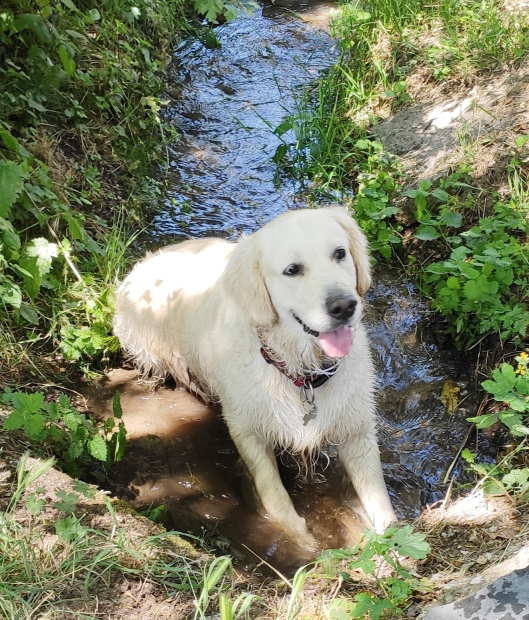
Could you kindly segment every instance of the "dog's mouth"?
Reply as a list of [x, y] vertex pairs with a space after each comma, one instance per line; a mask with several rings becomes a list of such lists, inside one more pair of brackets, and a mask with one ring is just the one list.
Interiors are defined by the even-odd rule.
[[305, 332], [318, 339], [319, 345], [327, 356], [333, 358], [341, 358], [348, 354], [351, 349], [353, 342], [354, 330], [352, 326], [342, 326], [334, 330], [326, 332], [319, 332], [312, 329], [307, 325], [292, 311], [293, 317], [302, 327]]
[[293, 312], [292, 313], [292, 314], [294, 318], [302, 327], [305, 332], [317, 338], [320, 336], [320, 332], [313, 330], [309, 327]]

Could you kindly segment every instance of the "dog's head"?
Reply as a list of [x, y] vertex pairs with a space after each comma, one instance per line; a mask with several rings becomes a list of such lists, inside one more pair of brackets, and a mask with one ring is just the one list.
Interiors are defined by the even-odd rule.
[[230, 293], [247, 312], [251, 322], [258, 326], [269, 326], [279, 321], [318, 339], [321, 348], [331, 357], [343, 357], [350, 350], [354, 328], [359, 323], [361, 312], [361, 298], [370, 286], [370, 268], [366, 239], [356, 223], [342, 207], [308, 209], [288, 212], [269, 223], [253, 235], [240, 241], [230, 258], [224, 280]]

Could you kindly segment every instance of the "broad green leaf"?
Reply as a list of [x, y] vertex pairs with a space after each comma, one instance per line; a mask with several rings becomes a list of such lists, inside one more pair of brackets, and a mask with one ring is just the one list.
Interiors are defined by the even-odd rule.
[[449, 199], [449, 195], [445, 190], [438, 188], [431, 192], [434, 197], [441, 202], [447, 202]]
[[512, 391], [517, 382], [517, 377], [514, 369], [510, 364], [504, 363], [498, 369], [494, 370], [492, 374], [493, 380], [485, 380], [481, 385], [485, 390], [501, 400]]
[[467, 421], [472, 422], [476, 424], [477, 428], [481, 429], [490, 427], [498, 421], [498, 414], [494, 413], [489, 413], [491, 414], [486, 414], [467, 418]]
[[72, 515], [60, 520], [56, 521], [55, 528], [56, 533], [59, 537], [67, 542], [70, 542], [77, 538], [81, 537], [86, 533], [86, 529], [82, 526], [77, 517]]
[[511, 432], [515, 436], [522, 436], [527, 434], [524, 429], [528, 429], [524, 424], [521, 415], [517, 413], [506, 411], [508, 412], [500, 412], [498, 415], [500, 421], [508, 427]]
[[368, 593], [359, 593], [354, 598], [355, 604], [351, 609], [351, 618], [361, 618], [368, 617], [377, 620], [382, 617], [384, 611], [394, 608], [390, 601], [378, 598]]
[[61, 0], [64, 5], [71, 10], [77, 12], [78, 10], [76, 6], [72, 1], [73, 0]]
[[376, 569], [376, 563], [372, 560], [367, 558], [363, 558], [349, 564], [351, 568], [359, 569], [368, 574], [373, 574]]
[[488, 495], [505, 495], [506, 490], [504, 485], [503, 485], [497, 480], [493, 478], [487, 478], [483, 484], [483, 488], [484, 492]]
[[452, 260], [457, 262], [461, 261], [465, 259], [467, 255], [471, 253], [470, 249], [464, 246], [460, 246], [452, 251], [450, 257]]
[[480, 271], [469, 264], [465, 262], [460, 262], [458, 266], [461, 273], [465, 276], [470, 279], [476, 279], [480, 276]]
[[34, 14], [24, 13], [16, 16], [14, 20], [14, 25], [17, 31], [29, 30], [33, 32], [41, 42], [48, 43], [51, 41], [51, 35], [47, 25], [40, 15]]
[[9, 248], [12, 252], [16, 252], [20, 249], [21, 245], [20, 238], [18, 234], [15, 230], [12, 224], [6, 219], [0, 216], [0, 238], [3, 242], [7, 248]]
[[280, 137], [281, 136], [293, 128], [293, 118], [289, 116], [280, 123], [274, 130], [274, 134]]
[[70, 52], [65, 45], [61, 45], [58, 49], [58, 54], [62, 64], [65, 71], [69, 76], [74, 76], [76, 69], [76, 65], [74, 60]]
[[[402, 601], [406, 600], [411, 593], [413, 588], [411, 584], [407, 580], [400, 577], [398, 578], [390, 578], [385, 578], [385, 586], [389, 585], [391, 594], [390, 598], [394, 601]], [[411, 578], [408, 573], [408, 578]]]
[[6, 278], [2, 279], [0, 274], [0, 308], [2, 304], [6, 304], [18, 309], [20, 308], [22, 301], [22, 294], [19, 286], [10, 280]]
[[80, 424], [82, 424], [82, 419], [79, 413], [74, 411], [70, 411], [65, 413], [63, 417], [63, 421], [67, 428], [74, 432], [76, 431]]
[[518, 487], [518, 491], [526, 489], [529, 485], [529, 468], [520, 468], [511, 470], [511, 471], [503, 476], [502, 481], [504, 485], [511, 489], [514, 487]]
[[353, 618], [357, 618], [362, 616], [353, 615], [353, 609], [355, 605], [354, 601], [350, 599], [341, 598], [337, 598], [333, 600], [329, 610], [329, 620], [349, 620]]
[[23, 411], [19, 410], [15, 410], [9, 414], [5, 420], [3, 425], [6, 430], [16, 430], [21, 429], [24, 425], [25, 419], [26, 417]]
[[43, 394], [40, 392], [29, 393], [21, 392], [16, 392], [11, 395], [11, 402], [14, 407], [21, 409], [28, 413], [36, 413], [47, 408], [45, 403]]
[[33, 300], [37, 296], [40, 290], [42, 282], [42, 278], [37, 263], [37, 259], [26, 255], [21, 257], [19, 261], [19, 267], [23, 274], [24, 290]]
[[30, 154], [7, 129], [0, 129], [0, 139], [6, 148], [23, 156], [27, 156]]
[[82, 441], [75, 437], [72, 437], [68, 446], [67, 455], [69, 461], [72, 462], [76, 461], [83, 453], [84, 449], [84, 445]]
[[476, 454], [466, 448], [461, 452], [461, 456], [466, 462], [471, 463], [475, 463], [476, 458]]
[[7, 217], [13, 204], [23, 188], [23, 184], [26, 174], [22, 167], [14, 162], [10, 161], [0, 161], [0, 217]]
[[98, 460], [103, 462], [107, 462], [108, 458], [108, 453], [107, 444], [104, 438], [100, 435], [95, 435], [90, 441], [88, 445], [91, 456]]
[[421, 240], [432, 240], [436, 239], [440, 237], [440, 233], [432, 226], [426, 225], [419, 226], [415, 232], [415, 237]]
[[81, 498], [77, 493], [71, 492], [67, 492], [62, 489], [58, 489], [56, 494], [59, 499], [55, 502], [54, 501], [53, 507], [62, 512], [69, 513], [73, 513], [76, 509], [79, 503]]
[[22, 303], [19, 308], [20, 314], [26, 321], [32, 325], [39, 325], [39, 318], [37, 312], [27, 303]]
[[26, 432], [30, 439], [35, 440], [42, 439], [43, 432], [45, 425], [45, 420], [44, 416], [40, 413], [35, 413], [27, 417], [24, 427], [25, 432]]
[[95, 497], [96, 489], [83, 481], [79, 480], [75, 480], [73, 484], [73, 488], [75, 492], [79, 493], [85, 497], [89, 499]]
[[28, 497], [26, 503], [26, 507], [31, 514], [35, 516], [41, 512], [45, 504], [45, 498], [38, 497], [36, 493], [31, 493]]
[[430, 551], [430, 545], [425, 540], [425, 536], [423, 533], [413, 532], [412, 525], [406, 525], [396, 530], [392, 537], [392, 541], [397, 548], [398, 552], [406, 556], [417, 559], [422, 559], [426, 557]]
[[88, 23], [93, 23], [100, 20], [101, 19], [101, 15], [99, 11], [98, 10], [94, 8], [89, 10], [86, 15], [85, 20]]

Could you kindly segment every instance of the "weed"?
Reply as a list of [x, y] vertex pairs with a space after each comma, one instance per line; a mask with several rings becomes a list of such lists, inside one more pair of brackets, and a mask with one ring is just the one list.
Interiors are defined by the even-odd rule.
[[122, 418], [119, 396], [117, 392], [113, 400], [113, 417], [107, 419], [101, 424], [96, 423], [86, 415], [77, 411], [72, 405], [69, 399], [63, 394], [58, 397], [57, 402], [46, 402], [41, 392], [30, 393], [6, 391], [0, 396], [0, 401], [13, 409], [4, 422], [4, 429], [9, 430], [20, 430], [33, 442], [46, 445], [57, 454], [65, 471], [73, 475], [79, 475], [89, 463], [91, 458], [101, 462], [108, 467], [122, 459], [126, 444], [126, 433]]
[[[345, 562], [347, 571], [362, 570], [365, 574], [376, 576], [376, 586], [373, 591], [360, 592], [351, 599], [335, 599], [330, 611], [332, 617], [363, 618], [367, 617], [377, 619], [389, 614], [393, 616], [402, 613], [411, 596], [416, 592], [423, 592], [428, 590], [427, 584], [414, 576], [403, 565], [401, 560], [404, 556], [416, 559], [424, 559], [430, 551], [429, 545], [425, 542], [423, 534], [413, 532], [411, 526], [391, 527], [384, 534], [368, 533], [362, 545], [349, 549], [339, 549], [324, 551], [319, 560], [324, 570], [330, 571], [337, 562]], [[379, 572], [384, 562], [390, 570], [390, 575], [379, 576]], [[347, 578], [349, 574], [341, 572], [343, 577]]]
[[[242, 7], [247, 8], [247, 4], [239, 0], [235, 0], [232, 2], [227, 2], [224, 0], [193, 0], [193, 5], [195, 10], [209, 21], [213, 23], [218, 23], [219, 19], [232, 20], [237, 14], [237, 13]], [[248, 3], [253, 6], [254, 6], [254, 3]]]
[[394, 249], [402, 244], [400, 232], [401, 228], [394, 217], [400, 212], [397, 207], [391, 204], [391, 199], [397, 188], [398, 168], [394, 159], [384, 153], [382, 145], [377, 142], [364, 139], [356, 141], [355, 148], [362, 157], [362, 161], [357, 178], [357, 193], [351, 203], [355, 216], [370, 241], [370, 246], [375, 253], [389, 259]]
[[496, 411], [477, 416], [469, 419], [480, 429], [487, 428], [499, 422], [506, 426], [514, 437], [522, 437], [529, 434], [529, 429], [526, 418], [529, 413], [529, 376], [527, 372], [529, 357], [526, 352], [521, 352], [515, 359], [517, 363], [516, 369], [510, 364], [504, 363], [492, 373], [492, 378], [483, 382], [482, 386], [502, 407]]
[[461, 455], [473, 472], [480, 476], [479, 484], [486, 493], [496, 495], [509, 494], [519, 498], [525, 498], [529, 492], [529, 466], [520, 467], [520, 461], [525, 465], [526, 459], [522, 458], [529, 449], [526, 444], [529, 433], [528, 417], [529, 413], [529, 355], [524, 351], [514, 357], [516, 364], [503, 363], [493, 371], [491, 377], [480, 384], [491, 397], [486, 412], [467, 419], [476, 425], [477, 429], [487, 429], [502, 424], [507, 428], [512, 437], [524, 439], [511, 449], [496, 463], [481, 462], [476, 454], [467, 449], [463, 450]]
[[526, 453], [529, 448], [525, 445], [525, 439], [506, 455], [497, 463], [480, 462], [476, 454], [467, 449], [462, 450], [461, 455], [471, 471], [478, 475], [479, 479], [475, 488], [481, 487], [486, 494], [491, 495], [510, 495], [520, 500], [526, 499], [529, 492], [529, 467], [518, 467], [516, 463], [517, 456], [521, 453]]
[[[423, 290], [432, 300], [432, 307], [449, 319], [449, 328], [461, 346], [470, 346], [486, 335], [495, 332], [504, 340], [511, 339], [517, 343], [525, 337], [529, 323], [529, 309], [524, 301], [529, 285], [527, 270], [529, 251], [522, 238], [529, 232], [525, 211], [511, 202], [498, 202], [494, 207], [491, 215], [481, 218], [478, 224], [446, 239], [452, 249], [447, 260], [432, 263], [424, 268]], [[448, 226], [445, 215], [447, 211], [441, 210], [437, 227], [431, 225], [433, 219], [429, 218], [428, 228], [422, 228], [423, 232], [432, 231], [431, 236], [440, 234], [440, 225]], [[451, 224], [460, 224], [459, 218], [450, 214], [458, 212], [449, 211]]]
[[468, 201], [462, 201], [458, 193], [461, 189], [474, 190], [472, 186], [461, 180], [463, 173], [457, 172], [441, 179], [435, 187], [431, 180], [424, 180], [420, 182], [417, 189], [405, 191], [403, 195], [412, 198], [415, 203], [415, 218], [419, 225], [413, 233], [416, 238], [423, 241], [429, 241], [441, 238], [448, 243], [448, 239], [453, 230], [462, 227], [464, 218], [462, 212], [469, 205]]

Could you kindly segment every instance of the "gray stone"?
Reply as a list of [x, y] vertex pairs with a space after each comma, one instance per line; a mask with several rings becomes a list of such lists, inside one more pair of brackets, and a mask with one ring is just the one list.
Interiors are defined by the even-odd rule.
[[529, 566], [515, 571], [493, 582], [466, 598], [444, 605], [431, 608], [424, 616], [424, 620], [529, 620]]

